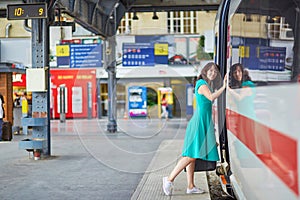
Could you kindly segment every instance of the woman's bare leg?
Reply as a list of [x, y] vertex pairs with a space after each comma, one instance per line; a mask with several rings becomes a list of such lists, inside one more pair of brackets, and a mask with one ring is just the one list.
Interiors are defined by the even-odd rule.
[[171, 173], [168, 178], [169, 181], [173, 182], [179, 173], [192, 162], [195, 162], [195, 159], [193, 158], [186, 157], [182, 157], [177, 164]]
[[187, 173], [187, 180], [188, 188], [191, 189], [194, 187], [195, 187], [194, 180], [194, 174], [195, 164], [195, 160], [194, 160], [186, 167]]

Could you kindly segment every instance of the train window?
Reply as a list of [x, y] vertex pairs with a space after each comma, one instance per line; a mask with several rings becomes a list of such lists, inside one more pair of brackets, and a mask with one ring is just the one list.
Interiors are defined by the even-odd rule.
[[232, 65], [235, 63], [241, 63], [246, 70], [249, 76], [257, 85], [268, 85], [279, 84], [297, 80], [299, 72], [299, 55], [294, 52], [299, 52], [299, 43], [296, 47], [294, 41], [295, 41], [294, 32], [298, 32], [299, 26], [295, 21], [297, 13], [295, 9], [296, 5], [292, 6], [288, 5], [285, 1], [275, 0], [255, 0], [251, 1], [243, 1], [242, 0], [235, 13], [231, 15], [229, 22], [229, 31], [231, 43], [231, 49], [228, 63]]

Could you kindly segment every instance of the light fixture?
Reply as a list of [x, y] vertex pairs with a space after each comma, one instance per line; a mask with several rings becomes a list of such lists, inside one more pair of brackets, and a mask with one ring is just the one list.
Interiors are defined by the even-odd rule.
[[152, 19], [154, 20], [158, 20], [159, 18], [157, 15], [155, 11], [154, 10]]
[[271, 18], [273, 17], [268, 16], [266, 19], [266, 23], [274, 23], [273, 19]]
[[132, 19], [134, 20], [138, 20], [139, 19], [137, 15], [136, 16], [136, 12], [133, 12], [133, 18]]

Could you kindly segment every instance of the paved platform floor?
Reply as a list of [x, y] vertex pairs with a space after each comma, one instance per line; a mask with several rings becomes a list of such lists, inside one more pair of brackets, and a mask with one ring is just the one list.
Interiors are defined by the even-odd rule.
[[[32, 135], [14, 135], [13, 140], [8, 142], [0, 142], [0, 200], [7, 200], [77, 200], [107, 200], [152, 199], [208, 199], [208, 193], [200, 195], [185, 195], [186, 186], [185, 173], [181, 173], [175, 183], [175, 194], [171, 197], [164, 196], [162, 189], [162, 177], [168, 174], [175, 164], [179, 157], [187, 123], [186, 119], [173, 119], [168, 121], [148, 119], [142, 120], [118, 120], [118, 132], [111, 134], [106, 132], [107, 119], [93, 120], [67, 120], [64, 124], [56, 120], [51, 121], [51, 156], [35, 161], [27, 151], [18, 148], [19, 141], [25, 138], [30, 138]], [[205, 188], [206, 181], [205, 174], [196, 173], [196, 185]]]
[[[193, 199], [202, 200], [209, 200], [210, 198], [207, 180], [205, 172], [199, 172], [195, 173], [195, 182], [197, 186], [206, 191], [204, 194], [185, 194], [186, 190], [186, 172], [181, 172], [175, 180], [174, 183], [174, 190], [172, 195], [168, 196], [164, 195], [162, 188], [162, 177], [167, 176], [175, 166], [177, 162], [180, 157], [181, 152], [179, 147], [183, 145], [183, 140], [164, 140], [161, 144], [157, 152], [143, 177], [131, 199], [132, 200], [149, 200], [153, 199], [158, 200], [165, 200], [169, 199], [174, 200], [195, 200]], [[164, 166], [162, 168], [162, 162]]]

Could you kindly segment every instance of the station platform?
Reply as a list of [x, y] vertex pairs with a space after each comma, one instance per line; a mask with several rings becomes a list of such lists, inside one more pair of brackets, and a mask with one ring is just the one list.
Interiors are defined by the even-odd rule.
[[[146, 199], [165, 200], [169, 199], [174, 200], [211, 200], [207, 181], [206, 172], [195, 172], [195, 184], [199, 187], [206, 192], [202, 194], [185, 194], [187, 185], [186, 174], [185, 172], [181, 172], [176, 178], [174, 182], [174, 189], [172, 195], [168, 196], [164, 195], [162, 188], [162, 177], [167, 176], [175, 166], [177, 161], [180, 157], [181, 153], [180, 148], [183, 144], [183, 140], [164, 140], [159, 147], [157, 153], [152, 160], [145, 174], [139, 184], [136, 190], [131, 199], [132, 200], [144, 200]], [[159, 168], [163, 162], [166, 167]]]
[[0, 142], [0, 177], [1, 181], [0, 194], [0, 200], [36, 200], [40, 199], [51, 200], [71, 199], [114, 200], [181, 199], [210, 199], [205, 172], [196, 173], [196, 185], [207, 191], [206, 193], [189, 195], [185, 194], [186, 186], [186, 175], [183, 171], [174, 182], [175, 188], [172, 196], [165, 196], [162, 189], [162, 177], [167, 175], [172, 170], [179, 158], [187, 123], [186, 119], [173, 119], [168, 121], [156, 119], [152, 120], [118, 120], [118, 133], [106, 133], [107, 119], [93, 119], [89, 120], [68, 120], [64, 123], [60, 123], [59, 120], [51, 120], [51, 157], [44, 156], [39, 160], [34, 160], [32, 155], [25, 150], [18, 148], [19, 141], [31, 135], [14, 135], [12, 141]]

